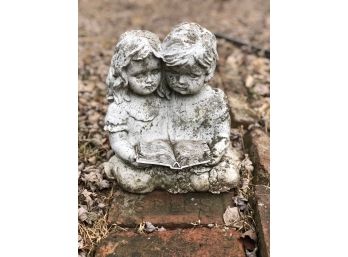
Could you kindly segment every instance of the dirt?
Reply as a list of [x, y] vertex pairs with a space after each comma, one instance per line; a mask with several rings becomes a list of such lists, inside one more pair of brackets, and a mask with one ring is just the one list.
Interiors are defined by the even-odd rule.
[[[227, 0], [207, 0], [203, 1], [195, 0], [186, 1], [172, 0], [144, 0], [140, 1], [130, 0], [119, 0], [115, 1], [105, 0], [94, 1], [79, 0], [79, 60], [78, 64], [79, 78], [78, 84], [79, 96], [79, 195], [79, 256], [91, 256], [97, 243], [106, 236], [110, 228], [106, 227], [105, 218], [108, 212], [108, 205], [112, 197], [112, 191], [117, 190], [117, 186], [111, 181], [107, 180], [103, 171], [102, 163], [111, 157], [112, 152], [108, 142], [107, 135], [103, 130], [105, 113], [107, 108], [105, 81], [113, 50], [120, 34], [130, 29], [146, 29], [158, 34], [161, 41], [173, 26], [183, 21], [191, 21], [196, 22], [213, 32], [222, 34], [245, 42], [264, 49], [269, 49], [269, 0], [241, 0], [237, 1]], [[218, 48], [219, 58], [216, 73], [210, 84], [223, 89], [228, 96], [231, 103], [239, 103], [231, 108], [237, 112], [231, 114], [234, 118], [232, 126], [235, 133], [235, 143], [241, 138], [241, 134], [249, 126], [258, 126], [269, 133], [269, 59], [251, 52], [248, 48], [238, 47], [222, 39], [218, 39]], [[245, 113], [253, 113], [246, 117]]]

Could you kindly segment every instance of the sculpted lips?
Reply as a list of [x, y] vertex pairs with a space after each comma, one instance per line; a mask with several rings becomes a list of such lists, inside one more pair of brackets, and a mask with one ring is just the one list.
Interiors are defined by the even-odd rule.
[[152, 84], [145, 84], [144, 88], [147, 89], [152, 89], [157, 86], [156, 85], [155, 83], [150, 83]]
[[183, 90], [186, 90], [188, 87], [188, 85], [184, 84], [178, 84], [177, 83], [176, 88]]

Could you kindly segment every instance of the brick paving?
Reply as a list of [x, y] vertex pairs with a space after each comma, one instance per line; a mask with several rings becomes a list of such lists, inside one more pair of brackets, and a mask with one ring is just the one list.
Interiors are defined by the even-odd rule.
[[149, 234], [139, 234], [130, 231], [126, 232], [116, 233], [110, 235], [99, 244], [95, 257], [124, 257], [128, 256], [137, 257], [206, 257], [214, 256], [219, 257], [229, 256], [234, 257], [245, 257], [243, 246], [240, 240], [240, 234], [236, 231], [232, 229], [226, 229], [215, 228], [211, 229], [205, 228], [200, 228], [196, 229], [183, 229], [169, 230], [161, 232], [156, 232]]
[[235, 194], [233, 191], [216, 195], [209, 193], [199, 193], [173, 194], [163, 191], [155, 191], [151, 193], [142, 195], [129, 193], [122, 191], [118, 191], [113, 200], [109, 212], [108, 223], [121, 225], [127, 227], [135, 227], [144, 221], [148, 221], [158, 226], [163, 226], [166, 228], [190, 227], [194, 224], [204, 225], [213, 224], [224, 225], [222, 217], [227, 206], [233, 204], [232, 198]]

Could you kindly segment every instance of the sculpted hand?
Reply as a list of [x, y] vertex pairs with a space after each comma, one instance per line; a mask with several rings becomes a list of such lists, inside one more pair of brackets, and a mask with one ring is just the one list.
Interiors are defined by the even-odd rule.
[[226, 151], [228, 144], [228, 140], [224, 138], [217, 142], [212, 148], [212, 157], [208, 165], [215, 165], [221, 161], [221, 159], [224, 155]]
[[136, 161], [136, 154], [134, 149], [132, 147], [131, 149], [127, 149], [127, 160], [131, 163], [137, 162]]
[[207, 163], [207, 166], [213, 166], [220, 162], [220, 161], [224, 154], [224, 152], [221, 153], [216, 151], [213, 151], [212, 154], [212, 156], [209, 163]]
[[136, 154], [134, 149], [131, 150], [133, 151], [130, 151], [129, 161], [131, 165], [135, 166], [136, 167], [143, 168], [151, 166], [148, 164], [137, 163], [136, 160]]

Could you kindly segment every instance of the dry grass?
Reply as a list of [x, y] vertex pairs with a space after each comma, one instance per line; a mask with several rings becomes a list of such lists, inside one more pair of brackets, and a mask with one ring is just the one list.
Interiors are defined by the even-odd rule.
[[93, 251], [98, 243], [107, 236], [110, 231], [110, 228], [108, 228], [107, 223], [107, 214], [106, 214], [100, 218], [93, 223], [92, 226], [83, 223], [79, 223], [78, 228], [79, 235], [81, 236], [83, 241], [83, 245], [81, 246], [80, 250], [87, 252], [87, 256], [90, 256]]
[[[107, 218], [109, 213], [109, 209], [107, 207], [105, 214], [101, 216], [91, 224], [84, 222], [79, 222], [78, 226], [79, 242], [82, 242], [81, 244], [79, 243], [79, 250], [81, 253], [85, 253], [89, 256], [93, 256], [93, 252], [95, 251], [95, 248], [102, 239], [106, 238], [109, 233], [113, 230], [113, 227], [108, 225]], [[107, 206], [111, 203], [114, 195], [114, 187], [112, 187], [108, 195], [101, 197], [103, 203]]]

